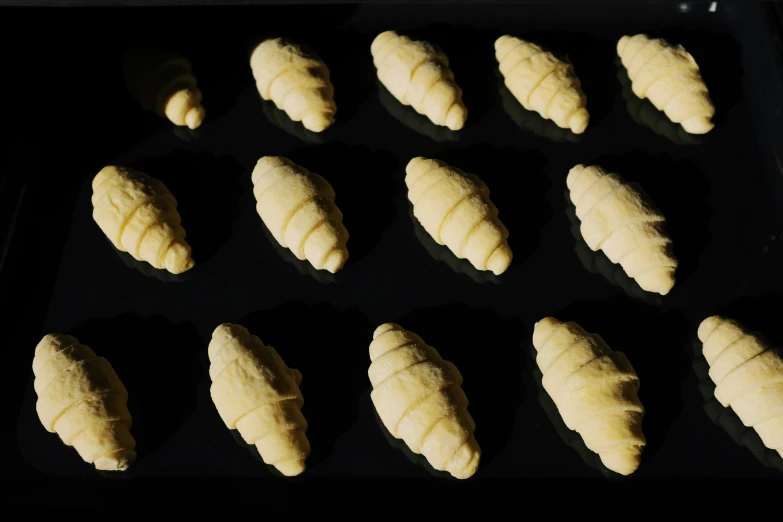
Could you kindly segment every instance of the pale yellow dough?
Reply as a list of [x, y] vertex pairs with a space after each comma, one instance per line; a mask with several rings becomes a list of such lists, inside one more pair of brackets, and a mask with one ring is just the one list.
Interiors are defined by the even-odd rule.
[[272, 100], [279, 110], [283, 110], [294, 121], [301, 121], [305, 128], [314, 132], [321, 132], [333, 124], [336, 111], [333, 86], [330, 80], [329, 70], [321, 59], [304, 51], [299, 45], [281, 38], [266, 39], [256, 47], [251, 56], [250, 63], [259, 93], [264, 100]]
[[299, 386], [303, 378], [299, 370], [288, 368], [273, 347], [266, 345], [256, 336], [252, 335], [242, 325], [225, 323], [214, 330], [208, 349], [210, 364], [211, 396], [220, 416], [229, 429], [237, 429], [247, 444], [255, 444], [264, 462], [275, 467], [286, 476], [300, 475], [305, 469], [305, 460], [310, 452], [310, 445], [305, 433], [308, 426], [300, 410], [304, 402]]
[[731, 407], [745, 426], [754, 428], [766, 447], [776, 451], [783, 457], [783, 359], [779, 351], [768, 345], [757, 335], [750, 332], [734, 320], [718, 316], [713, 316], [703, 320], [698, 329], [698, 336], [703, 344], [703, 354], [710, 367], [709, 375], [715, 384], [715, 397], [725, 407]]
[[126, 167], [106, 166], [96, 175], [92, 182], [93, 217], [95, 221], [117, 249], [130, 254], [135, 260], [147, 262], [157, 269], [165, 269], [174, 274], [182, 273], [193, 267], [194, 262], [191, 256], [191, 248], [185, 240], [185, 231], [181, 224], [181, 218], [176, 208], [177, 202], [164, 184], [144, 173]]
[[123, 71], [127, 87], [133, 96], [144, 109], [154, 112], [168, 119], [176, 125], [194, 129], [200, 126], [205, 116], [205, 111], [201, 104], [202, 94], [198, 87], [189, 61], [177, 52], [146, 44], [137, 43], [128, 47], [125, 52], [123, 62]]
[[424, 455], [434, 469], [448, 472], [457, 479], [467, 479], [476, 472], [480, 458], [480, 449], [474, 435], [475, 423], [467, 410], [468, 400], [461, 387], [463, 378], [455, 366], [442, 358], [434, 348], [425, 344], [419, 336], [393, 323], [380, 325], [375, 331], [369, 349], [371, 363], [368, 373], [373, 387], [371, 398], [381, 420], [392, 436], [405, 442], [412, 452]]
[[611, 470], [623, 475], [631, 474], [639, 467], [642, 450], [646, 443], [641, 426], [644, 409], [637, 396], [640, 382], [632, 366], [623, 353], [612, 351], [599, 335], [586, 333], [578, 324], [571, 322], [564, 323], [552, 317], [547, 317], [534, 324], [533, 344], [537, 351], [536, 361], [543, 375], [542, 382], [543, 386], [557, 407], [564, 422], [569, 429], [577, 431], [582, 437], [587, 448], [598, 454], [605, 466]]
[[371, 52], [379, 80], [397, 100], [429, 118], [435, 124], [445, 126], [452, 130], [458, 130], [463, 128], [467, 115], [467, 110], [462, 101], [462, 91], [455, 82], [453, 73], [450, 69], [447, 56], [427, 42], [412, 40], [393, 31], [385, 31], [377, 36], [371, 44]]
[[300, 261], [306, 259], [317, 269], [325, 269], [334, 274], [344, 265], [348, 257], [346, 245], [349, 235], [342, 222], [343, 215], [335, 204], [335, 193], [331, 185], [322, 177], [302, 167], [283, 157], [266, 156], [259, 159], [252, 175], [258, 213], [268, 229], [281, 246], [289, 248]]
[[671, 240], [665, 228], [665, 219], [643, 195], [635, 185], [627, 183], [621, 176], [606, 171], [598, 166], [587, 166], [580, 164], [568, 171], [567, 183], [571, 200], [575, 207], [577, 216], [581, 221], [580, 230], [585, 242], [593, 251], [602, 250], [613, 263], [619, 263], [629, 277], [633, 278], [645, 291], [666, 295], [675, 284], [675, 273], [678, 263], [671, 250]]
[[680, 45], [673, 45], [660, 38], [652, 39], [643, 33], [632, 36], [624, 36], [618, 41], [617, 52], [632, 82], [632, 90], [640, 99], [648, 98], [657, 109], [664, 111], [671, 121], [681, 124], [685, 131], [692, 134], [703, 134], [709, 132], [714, 126], [711, 120], [715, 113], [715, 109], [695, 59]]
[[545, 118], [551, 120], [560, 127], [569, 129], [576, 134], [584, 133], [589, 121], [589, 114], [586, 108], [586, 97], [581, 89], [581, 84], [574, 71], [573, 66], [560, 60], [537, 45], [512, 36], [504, 35], [495, 41], [496, 58], [507, 87], [525, 109], [535, 111]]
[[507, 270], [513, 258], [507, 240], [509, 232], [498, 218], [498, 210], [489, 198], [489, 189], [477, 175], [464, 172], [438, 160], [416, 157], [407, 164], [405, 181], [408, 188], [408, 199], [412, 203], [415, 217], [438, 244], [445, 245], [459, 258], [466, 258], [477, 270], [490, 270], [497, 276]]
[[47, 431], [58, 434], [65, 444], [74, 447], [85, 462], [93, 464], [97, 470], [116, 471], [126, 470], [136, 459], [135, 447], [136, 443], [129, 431], [131, 424], [131, 416], [127, 407], [128, 393], [109, 362], [105, 358], [96, 356], [92, 349], [79, 343], [72, 335], [47, 334], [36, 347], [33, 362], [34, 388], [38, 397], [36, 408], [40, 420]]

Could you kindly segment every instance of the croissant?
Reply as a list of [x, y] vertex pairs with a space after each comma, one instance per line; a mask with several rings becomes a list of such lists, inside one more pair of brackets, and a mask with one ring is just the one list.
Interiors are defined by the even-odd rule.
[[628, 275], [635, 280], [643, 290], [666, 295], [674, 285], [677, 261], [671, 250], [671, 240], [665, 229], [665, 218], [647, 199], [636, 184], [629, 184], [619, 175], [607, 172], [599, 166], [587, 166], [580, 164], [570, 170], [566, 180], [572, 202], [575, 206], [577, 217], [581, 220], [580, 231], [586, 243], [593, 251], [602, 250], [613, 263], [619, 263]]
[[74, 447], [85, 462], [93, 464], [97, 470], [118, 471], [126, 470], [136, 459], [135, 447], [136, 443], [129, 431], [131, 424], [131, 416], [127, 407], [128, 392], [106, 358], [96, 356], [92, 349], [68, 335], [48, 334], [36, 346], [33, 362], [34, 388], [38, 397], [36, 408], [40, 420], [47, 431], [58, 434], [65, 444]]
[[375, 331], [369, 349], [372, 362], [368, 372], [372, 387], [371, 398], [382, 423], [394, 437], [403, 440], [413, 453], [423, 454], [434, 469], [448, 472], [457, 479], [467, 479], [477, 471], [480, 457], [480, 449], [474, 436], [475, 423], [467, 410], [468, 401], [461, 387], [463, 378], [455, 366], [442, 358], [434, 348], [425, 344], [419, 336], [393, 323], [380, 325]]
[[334, 274], [344, 265], [348, 257], [346, 245], [349, 235], [342, 222], [342, 214], [335, 204], [335, 192], [329, 183], [320, 175], [313, 173], [284, 157], [266, 156], [259, 159], [252, 175], [258, 213], [271, 233], [281, 246], [289, 248], [299, 260], [307, 259], [316, 269], [325, 269]]
[[416, 157], [407, 164], [405, 181], [409, 191], [407, 196], [413, 205], [414, 214], [424, 228], [438, 244], [445, 245], [459, 258], [467, 258], [477, 270], [490, 270], [496, 275], [503, 273], [510, 265], [513, 256], [507, 241], [509, 232], [498, 218], [498, 210], [489, 198], [489, 189], [478, 176], [462, 171], [438, 160]]
[[714, 126], [711, 120], [716, 111], [695, 60], [681, 45], [673, 45], [660, 38], [650, 39], [646, 34], [638, 34], [634, 36], [624, 36], [618, 41], [617, 52], [632, 82], [632, 90], [640, 99], [648, 98], [657, 109], [664, 111], [668, 118], [676, 123], [680, 123], [685, 130], [692, 134], [703, 134], [709, 132]]
[[209, 372], [212, 383], [210, 390], [212, 399], [222, 419], [229, 429], [237, 429], [246, 443], [255, 444], [264, 462], [273, 466], [286, 476], [295, 476], [305, 471], [305, 460], [310, 452], [310, 445], [305, 433], [308, 426], [300, 410], [304, 402], [299, 386], [303, 377], [298, 370], [288, 368], [273, 347], [266, 345], [256, 336], [251, 335], [242, 325], [225, 323], [217, 327], [213, 333], [208, 349], [210, 364]]
[[314, 132], [321, 132], [333, 124], [337, 106], [334, 101], [334, 88], [330, 80], [329, 70], [321, 59], [304, 51], [299, 45], [281, 38], [263, 40], [251, 54], [250, 63], [259, 93], [264, 100], [272, 100], [279, 110], [283, 110], [294, 121], [301, 121], [305, 128]]
[[783, 457], [783, 359], [778, 351], [767, 344], [757, 335], [748, 331], [736, 321], [718, 316], [713, 316], [703, 320], [698, 329], [698, 338], [703, 342], [703, 354], [710, 367], [709, 376], [716, 383], [715, 397], [725, 407], [731, 407], [744, 424], [755, 429], [765, 446], [776, 451]]
[[126, 167], [106, 166], [96, 175], [92, 182], [93, 218], [112, 243], [118, 250], [129, 253], [134, 259], [147, 262], [157, 269], [165, 269], [174, 274], [182, 273], [193, 267], [194, 262], [191, 256], [191, 248], [185, 240], [185, 233], [177, 208], [177, 202], [163, 183], [141, 172]]
[[550, 119], [561, 128], [566, 128], [577, 134], [583, 133], [589, 123], [589, 114], [586, 108], [586, 97], [581, 89], [581, 84], [574, 71], [573, 66], [560, 60], [537, 45], [505, 34], [495, 41], [496, 57], [507, 87], [525, 109], [535, 111], [545, 118]]
[[552, 317], [546, 317], [534, 325], [533, 344], [537, 351], [536, 361], [543, 375], [542, 384], [556, 405], [567, 427], [578, 432], [590, 450], [597, 453], [606, 467], [622, 475], [627, 475], [635, 471], [638, 467], [642, 450], [646, 443], [641, 427], [644, 409], [637, 396], [640, 382], [632, 366], [623, 353], [612, 351], [599, 335], [586, 333], [578, 324], [571, 322], [563, 323]]
[[200, 126], [205, 116], [205, 111], [201, 104], [202, 94], [198, 87], [189, 61], [177, 52], [148, 44], [136, 43], [128, 46], [123, 56], [123, 73], [127, 87], [133, 97], [144, 109], [154, 112], [168, 119], [176, 125], [194, 129]]
[[467, 115], [467, 110], [462, 101], [462, 91], [456, 83], [446, 55], [427, 42], [412, 40], [393, 31], [385, 31], [377, 36], [371, 44], [371, 51], [379, 80], [400, 103], [411, 106], [415, 111], [426, 116], [435, 124], [445, 126], [454, 131], [463, 128]]

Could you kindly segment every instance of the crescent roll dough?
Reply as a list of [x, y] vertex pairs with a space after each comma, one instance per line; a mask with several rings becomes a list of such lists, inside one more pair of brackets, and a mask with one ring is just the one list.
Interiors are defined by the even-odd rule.
[[403, 440], [413, 453], [424, 455], [434, 469], [448, 472], [457, 479], [467, 479], [477, 471], [480, 457], [480, 449], [474, 437], [475, 424], [467, 409], [468, 401], [461, 387], [463, 377], [452, 363], [443, 360], [435, 349], [425, 344], [419, 336], [393, 323], [380, 325], [375, 331], [369, 349], [372, 362], [368, 372], [373, 387], [371, 398], [384, 425], [395, 438]]
[[176, 125], [194, 129], [200, 126], [205, 116], [205, 109], [201, 106], [202, 94], [198, 88], [189, 61], [177, 52], [147, 44], [135, 43], [126, 49], [123, 61], [123, 72], [127, 88], [135, 99], [144, 109], [154, 112], [168, 119]]
[[642, 450], [646, 443], [641, 426], [644, 409], [637, 396], [640, 382], [632, 366], [623, 353], [612, 351], [599, 335], [586, 333], [578, 324], [571, 322], [563, 323], [552, 317], [546, 317], [534, 325], [533, 344], [537, 351], [536, 361], [543, 375], [542, 384], [556, 405], [567, 427], [578, 432], [589, 449], [597, 453], [606, 467], [623, 475], [628, 475], [638, 468]]
[[681, 45], [673, 45], [660, 38], [650, 39], [646, 34], [638, 34], [634, 36], [624, 36], [618, 41], [617, 52], [632, 82], [632, 90], [640, 99], [648, 98], [656, 108], [663, 111], [674, 123], [680, 123], [685, 130], [692, 134], [703, 134], [709, 132], [714, 126], [711, 119], [716, 111], [695, 60]]
[[122, 471], [128, 468], [136, 459], [135, 447], [136, 443], [129, 431], [131, 424], [131, 417], [127, 407], [128, 393], [109, 362], [105, 358], [96, 356], [92, 349], [68, 335], [47, 334], [36, 347], [33, 362], [34, 388], [38, 397], [36, 408], [40, 420], [47, 431], [58, 434], [65, 444], [74, 447], [85, 462], [92, 463], [97, 470]]
[[255, 444], [264, 462], [273, 466], [286, 476], [298, 475], [305, 470], [305, 460], [310, 452], [310, 445], [305, 433], [308, 426], [300, 410], [304, 402], [299, 386], [302, 380], [301, 372], [288, 368], [273, 347], [264, 344], [257, 336], [253, 336], [241, 325], [225, 323], [217, 327], [208, 348], [210, 364], [209, 372], [212, 382], [210, 390], [213, 401], [221, 417], [229, 429], [237, 429], [247, 444]]
[[459, 258], [467, 258], [477, 270], [490, 270], [496, 275], [503, 273], [510, 265], [513, 256], [507, 241], [509, 232], [498, 218], [498, 210], [489, 198], [489, 190], [482, 180], [473, 174], [467, 173], [437, 160], [418, 157], [411, 160], [407, 166], [405, 182], [408, 188], [408, 198], [412, 203], [415, 217], [438, 244], [445, 245]]
[[671, 250], [671, 240], [665, 229], [665, 218], [647, 199], [635, 184], [629, 184], [619, 175], [607, 172], [599, 166], [586, 166], [579, 164], [570, 170], [567, 179], [570, 198], [576, 209], [577, 217], [581, 220], [580, 231], [586, 243], [593, 251], [602, 250], [613, 263], [619, 263], [630, 277], [636, 280], [640, 287], [646, 291], [666, 295], [675, 284], [674, 274], [678, 263]]
[[780, 352], [766, 344], [760, 337], [748, 331], [736, 321], [718, 316], [713, 316], [704, 320], [699, 326], [698, 335], [703, 344], [703, 354], [710, 367], [709, 376], [716, 383], [715, 397], [725, 407], [731, 407], [744, 424], [755, 429], [765, 446], [776, 451], [783, 457], [783, 359]]
[[126, 167], [106, 166], [96, 175], [92, 182], [93, 219], [118, 250], [129, 253], [135, 260], [148, 262], [157, 269], [165, 269], [174, 274], [185, 272], [194, 266], [190, 247], [185, 240], [185, 231], [181, 224], [181, 218], [177, 210], [177, 202], [164, 184], [144, 173]]
[[348, 257], [346, 245], [348, 233], [342, 222], [343, 215], [335, 204], [335, 192], [329, 183], [320, 175], [313, 173], [283, 157], [267, 156], [260, 158], [252, 174], [258, 213], [270, 232], [281, 246], [289, 248], [300, 260], [306, 259], [317, 269], [325, 269], [334, 274], [344, 265]]
[[427, 42], [412, 40], [393, 31], [386, 31], [378, 35], [371, 44], [371, 52], [377, 71], [378, 78], [394, 97], [405, 105], [409, 105], [419, 113], [425, 115], [435, 124], [445, 126], [454, 131], [463, 128], [467, 115], [467, 110], [462, 101], [462, 91], [455, 82], [453, 73], [449, 68], [449, 62], [447, 56]]
[[577, 134], [583, 133], [589, 123], [589, 114], [586, 108], [586, 97], [582, 91], [580, 82], [575, 73], [572, 65], [560, 60], [537, 45], [505, 34], [495, 41], [496, 57], [507, 87], [525, 109], [535, 111], [545, 118], [550, 119], [560, 127], [570, 129]]
[[285, 111], [293, 121], [301, 121], [305, 128], [314, 132], [321, 132], [333, 124], [337, 106], [334, 101], [334, 88], [330, 80], [330, 73], [324, 62], [316, 56], [307, 53], [298, 44], [279, 38], [263, 40], [251, 54], [250, 63], [259, 93], [264, 100], [272, 100], [278, 109]]

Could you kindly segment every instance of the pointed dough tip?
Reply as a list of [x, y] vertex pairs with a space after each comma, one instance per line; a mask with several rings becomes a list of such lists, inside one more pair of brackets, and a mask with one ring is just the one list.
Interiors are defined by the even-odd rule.
[[385, 323], [376, 328], [373, 334], [373, 339], [390, 330], [402, 330], [404, 329], [395, 323]]
[[303, 459], [293, 459], [276, 462], [273, 466], [284, 475], [287, 476], [295, 476], [300, 474], [305, 471], [306, 467], [305, 460]]
[[131, 450], [120, 450], [118, 452], [100, 457], [93, 462], [96, 469], [104, 471], [124, 471], [136, 460], [137, 454]]

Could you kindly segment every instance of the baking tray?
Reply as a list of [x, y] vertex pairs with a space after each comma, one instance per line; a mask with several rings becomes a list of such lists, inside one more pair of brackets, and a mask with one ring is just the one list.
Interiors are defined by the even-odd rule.
[[[391, 510], [431, 507], [441, 512], [513, 508], [517, 514], [538, 510], [672, 510], [673, 506], [726, 513], [734, 507], [714, 500], [779, 492], [782, 463], [731, 412], [716, 406], [694, 336], [700, 320], [714, 313], [728, 313], [783, 345], [778, 329], [783, 262], [782, 89], [779, 6], [757, 3], [613, 4], [557, 3], [255, 6], [165, 9], [4, 9], [0, 22], [14, 80], [6, 83], [11, 134], [5, 142], [2, 197], [4, 246], [0, 276], [5, 327], [11, 334], [6, 350], [4, 474], [14, 478], [9, 505], [90, 509], [284, 506], [295, 512], [337, 504]], [[379, 423], [369, 398], [368, 347], [374, 327], [392, 320], [418, 333], [461, 370], [483, 453], [479, 473], [462, 483], [442, 476], [394, 441]], [[542, 388], [530, 347], [533, 323], [547, 315], [578, 322], [627, 354], [640, 376], [647, 444], [639, 471], [624, 479], [605, 470], [576, 434], [566, 429]], [[224, 322], [239, 322], [279, 349], [288, 364], [301, 370], [312, 452], [306, 473], [292, 480], [278, 477], [223, 425], [210, 399], [206, 349], [213, 328]], [[99, 474], [41, 426], [35, 413], [31, 366], [33, 347], [48, 332], [71, 333], [110, 360], [127, 387], [139, 460], [123, 474]], [[565, 198], [565, 175], [579, 162], [600, 164], [642, 185], [666, 215], [680, 265], [677, 286], [666, 298], [649, 298], [602, 255], [590, 252], [574, 233], [573, 210]], [[418, 155], [438, 158], [481, 176], [490, 187], [515, 255], [511, 268], [499, 277], [477, 272], [431, 240], [412, 217], [403, 180], [406, 162]], [[262, 155], [282, 155], [326, 177], [334, 187], [350, 236], [348, 265], [334, 276], [313, 270], [273, 242], [255, 211], [249, 172]], [[176, 197], [198, 266], [182, 276], [162, 275], [114, 249], [91, 219], [90, 180], [106, 164], [129, 164], [164, 180]], [[614, 56], [618, 37], [644, 31], [682, 44], [697, 58], [717, 109], [715, 130], [702, 137], [686, 136], [647, 103], [633, 97]], [[391, 27], [436, 42], [447, 52], [470, 114], [465, 129], [456, 133], [435, 127], [391, 99], [377, 81], [369, 50], [374, 35]], [[591, 122], [584, 136], [572, 136], [515, 104], [497, 73], [492, 42], [504, 32], [527, 37], [569, 57], [588, 97]], [[259, 38], [283, 34], [315, 48], [328, 64], [336, 90], [337, 124], [320, 135], [308, 133], [258, 97], [248, 64], [248, 52]], [[208, 117], [196, 132], [179, 129], [137, 107], [123, 87], [118, 58], [125, 40], [141, 34], [179, 50], [193, 63]], [[26, 36], [10, 41], [13, 27], [30, 27]]]

